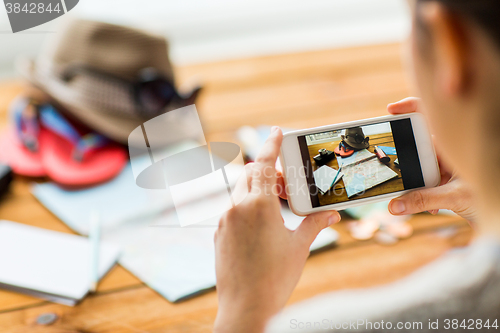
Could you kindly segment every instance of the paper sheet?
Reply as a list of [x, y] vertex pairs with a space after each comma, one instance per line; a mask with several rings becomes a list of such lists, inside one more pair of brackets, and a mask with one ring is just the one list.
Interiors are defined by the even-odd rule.
[[[70, 305], [74, 304], [86, 295], [90, 287], [90, 244], [87, 238], [83, 237], [44, 229], [4, 220], [0, 220], [0, 283], [9, 286], [15, 286], [17, 290], [31, 295], [36, 294], [28, 290], [35, 291], [37, 295], [43, 297], [43, 293], [52, 294], [51, 300]], [[98, 270], [100, 278], [115, 264], [119, 254], [119, 248], [103, 241], [99, 246], [100, 252]], [[58, 295], [63, 299], [57, 299]]]

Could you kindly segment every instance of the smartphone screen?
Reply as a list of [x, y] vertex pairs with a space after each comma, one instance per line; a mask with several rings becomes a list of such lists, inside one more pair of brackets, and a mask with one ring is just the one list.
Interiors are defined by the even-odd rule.
[[416, 145], [411, 120], [406, 118], [392, 121], [323, 132], [314, 133], [297, 137], [299, 145], [313, 208], [406, 190], [418, 188], [425, 185]]

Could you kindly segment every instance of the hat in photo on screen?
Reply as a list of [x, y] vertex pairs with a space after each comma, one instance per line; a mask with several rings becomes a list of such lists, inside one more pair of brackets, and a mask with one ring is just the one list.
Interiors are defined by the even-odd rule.
[[[118, 142], [126, 144], [130, 133], [144, 122], [161, 114], [193, 103], [199, 91], [199, 87], [184, 95], [180, 94], [175, 87], [174, 75], [168, 53], [168, 41], [162, 36], [128, 27], [96, 21], [80, 19], [69, 19], [58, 31], [42, 50], [36, 59], [18, 59], [17, 68], [25, 78], [51, 96], [71, 116], [98, 132]], [[156, 144], [168, 144], [174, 141], [190, 138], [191, 132], [189, 126], [190, 122], [179, 119], [179, 122], [165, 124], [164, 128], [170, 135], [154, 140], [165, 140]]]
[[365, 137], [362, 128], [358, 126], [359, 127], [355, 127], [351, 128], [345, 130], [345, 135], [340, 136], [344, 142], [351, 147], [359, 150], [360, 149], [364, 149], [369, 147], [369, 137]]

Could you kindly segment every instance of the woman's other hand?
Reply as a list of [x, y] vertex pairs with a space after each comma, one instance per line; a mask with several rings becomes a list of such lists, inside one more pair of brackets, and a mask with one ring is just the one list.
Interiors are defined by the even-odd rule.
[[[412, 214], [427, 211], [436, 215], [439, 209], [450, 209], [470, 222], [474, 222], [476, 218], [476, 211], [473, 204], [473, 198], [472, 191], [466, 183], [455, 177], [453, 171], [444, 164], [442, 160], [438, 158], [441, 176], [441, 183], [439, 187], [417, 190], [413, 191], [391, 201], [389, 205], [390, 212], [395, 215], [401, 215]], [[387, 108], [389, 113], [394, 114], [403, 114], [421, 111], [422, 106], [420, 98], [409, 97], [398, 102], [389, 104]]]
[[321, 230], [340, 220], [340, 215], [334, 211], [323, 212], [309, 215], [294, 232], [284, 226], [281, 214], [281, 207], [278, 195], [282, 194], [282, 185], [281, 174], [274, 169], [282, 141], [282, 131], [275, 126], [255, 162], [246, 166], [246, 181], [250, 190], [245, 200], [224, 214], [215, 236], [217, 289], [219, 301], [219, 309], [214, 327], [214, 332], [259, 332], [263, 330], [268, 319], [282, 309], [289, 298], [299, 279], [309, 253], [309, 247]]

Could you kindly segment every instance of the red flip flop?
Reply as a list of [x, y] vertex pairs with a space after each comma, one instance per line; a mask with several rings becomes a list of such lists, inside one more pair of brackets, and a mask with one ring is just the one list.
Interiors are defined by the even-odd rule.
[[339, 145], [334, 150], [334, 152], [338, 155], [342, 157], [348, 157], [352, 155], [356, 151], [347, 145], [342, 141], [341, 141]]
[[53, 132], [43, 128], [40, 133], [40, 151], [42, 163], [48, 176], [57, 183], [68, 186], [82, 186], [101, 183], [106, 181], [116, 176], [123, 168], [127, 161], [127, 155], [125, 151], [122, 147], [112, 144], [87, 152], [81, 161], [75, 158], [75, 148], [74, 144], [65, 138]]
[[46, 175], [46, 173], [42, 163], [40, 153], [38, 152], [32, 152], [25, 147], [16, 136], [15, 130], [8, 128], [0, 137], [0, 161], [10, 166], [14, 173], [21, 175], [32, 177], [42, 177]]
[[41, 162], [41, 157], [37, 149], [37, 139], [39, 128], [37, 116], [37, 111], [31, 101], [25, 98], [17, 98], [11, 103], [9, 112], [14, 126], [8, 129], [0, 137], [0, 161], [9, 165], [16, 174], [33, 177], [41, 177], [46, 175], [44, 168]]
[[127, 162], [127, 153], [124, 148], [95, 133], [89, 133], [83, 134], [79, 131], [63, 117], [50, 105], [45, 105], [40, 107], [39, 115], [41, 126], [39, 137], [40, 154], [42, 163], [48, 176], [56, 182], [68, 186], [82, 186], [102, 183], [118, 175]]
[[0, 161], [7, 163], [18, 174], [29, 176], [50, 176], [54, 181], [67, 186], [81, 186], [97, 184], [113, 178], [122, 170], [127, 161], [127, 153], [124, 148], [95, 133], [87, 133], [78, 130], [61, 115], [49, 104], [41, 104], [36, 101], [25, 98], [20, 98], [15, 100], [11, 107], [11, 113], [15, 127], [0, 137]]

